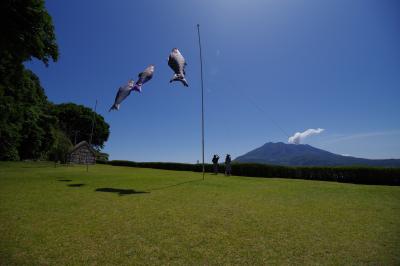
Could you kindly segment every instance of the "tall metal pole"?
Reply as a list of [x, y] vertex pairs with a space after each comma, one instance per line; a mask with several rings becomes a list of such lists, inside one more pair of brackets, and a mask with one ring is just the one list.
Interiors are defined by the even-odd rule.
[[89, 144], [90, 146], [91, 144], [94, 130], [95, 119], [95, 116], [97, 108], [97, 99], [96, 99], [94, 111], [92, 119], [92, 124], [90, 137]]
[[[93, 136], [95, 121], [95, 116], [97, 108], [97, 98], [96, 100], [94, 110], [93, 116], [92, 119], [92, 124], [90, 137], [89, 142], [89, 147], [91, 147], [92, 140]], [[86, 163], [87, 173], [89, 169], [88, 158], [86, 158]]]
[[198, 37], [200, 56], [200, 62], [201, 82], [201, 103], [202, 109], [201, 107], [202, 113], [201, 119], [202, 127], [202, 165], [203, 181], [204, 179], [205, 172], [204, 155], [204, 97], [203, 78], [203, 68], [202, 51], [201, 47], [200, 30], [200, 26], [201, 25], [197, 24], [198, 33]]

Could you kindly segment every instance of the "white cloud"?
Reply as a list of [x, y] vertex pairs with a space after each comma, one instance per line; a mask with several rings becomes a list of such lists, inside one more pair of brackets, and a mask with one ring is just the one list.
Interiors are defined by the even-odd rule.
[[289, 137], [288, 142], [294, 144], [299, 144], [306, 138], [312, 135], [317, 134], [318, 134], [324, 131], [324, 129], [320, 128], [316, 129], [308, 129], [303, 132], [296, 132], [293, 136]]

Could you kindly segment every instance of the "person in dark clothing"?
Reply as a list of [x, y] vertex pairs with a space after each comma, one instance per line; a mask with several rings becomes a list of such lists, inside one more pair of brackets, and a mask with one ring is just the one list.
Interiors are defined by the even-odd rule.
[[213, 157], [212, 161], [213, 165], [213, 170], [215, 175], [216, 174], [217, 176], [218, 172], [218, 164], [219, 156], [215, 154]]
[[225, 160], [225, 165], [226, 169], [225, 170], [225, 175], [230, 176], [231, 174], [231, 158], [229, 154], [227, 154]]

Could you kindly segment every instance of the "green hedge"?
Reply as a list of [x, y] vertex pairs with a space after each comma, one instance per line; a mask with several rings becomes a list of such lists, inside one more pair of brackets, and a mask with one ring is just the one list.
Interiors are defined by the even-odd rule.
[[351, 183], [364, 184], [391, 185], [400, 185], [400, 168], [360, 167], [294, 167], [278, 166], [258, 164], [232, 164], [232, 174], [243, 176], [266, 177], [274, 177], [299, 179], [314, 180], [331, 181]]
[[[362, 184], [391, 185], [400, 185], [400, 168], [363, 167], [291, 167], [249, 163], [232, 163], [232, 174], [239, 176], [261, 177], [272, 178], [272, 177], [283, 178], [329, 181]], [[159, 162], [137, 162], [129, 161], [115, 160], [113, 161], [97, 161], [100, 163], [118, 166], [124, 166], [149, 168], [169, 170], [202, 172], [202, 164], [171, 163]], [[205, 167], [206, 172], [212, 172], [212, 164], [206, 164]], [[226, 167], [221, 163], [219, 166], [219, 172], [223, 173]]]

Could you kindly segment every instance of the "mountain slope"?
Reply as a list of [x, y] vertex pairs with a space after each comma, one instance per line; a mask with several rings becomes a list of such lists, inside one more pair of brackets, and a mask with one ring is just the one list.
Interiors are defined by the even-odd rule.
[[259, 163], [294, 166], [346, 166], [359, 165], [372, 166], [395, 167], [400, 167], [400, 159], [388, 159], [376, 160], [359, 158], [348, 156], [344, 156], [336, 154], [307, 145], [299, 144], [286, 144], [281, 142], [275, 143], [269, 142], [260, 147], [253, 150], [241, 156], [238, 157], [233, 161], [240, 162]]

